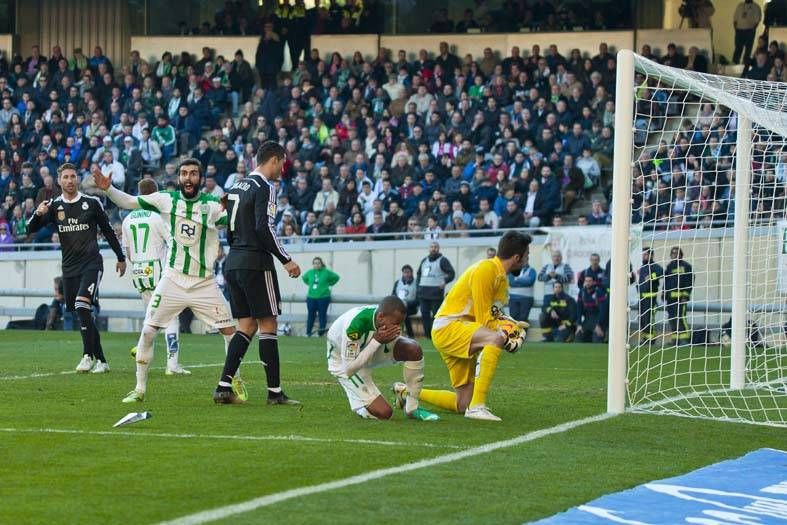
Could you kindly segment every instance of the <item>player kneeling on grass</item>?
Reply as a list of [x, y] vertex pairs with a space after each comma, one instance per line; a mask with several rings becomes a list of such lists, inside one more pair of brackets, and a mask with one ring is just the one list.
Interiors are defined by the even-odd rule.
[[346, 392], [351, 409], [361, 417], [372, 419], [391, 419], [393, 410], [373, 381], [371, 369], [403, 361], [404, 383], [393, 386], [397, 395], [397, 404], [410, 418], [425, 421], [439, 421], [438, 416], [420, 407], [418, 399], [422, 387], [424, 362], [422, 350], [416, 341], [401, 336], [401, 326], [407, 314], [407, 306], [397, 296], [388, 296], [377, 305], [356, 307], [344, 313], [332, 325], [327, 334], [327, 354], [329, 371], [339, 382]]
[[525, 330], [530, 326], [525, 322], [515, 320], [502, 314], [501, 307], [508, 299], [508, 286], [507, 273], [518, 273], [526, 262], [531, 240], [531, 236], [515, 231], [507, 231], [498, 244], [497, 256], [477, 262], [466, 270], [446, 296], [436, 316], [432, 331], [432, 340], [448, 369], [453, 391], [422, 389], [420, 399], [441, 408], [462, 413], [469, 419], [500, 421], [486, 406], [486, 399], [492, 383], [502, 349], [512, 353], [517, 351], [525, 339]]
[[[134, 287], [139, 292], [146, 310], [151, 300], [155, 289], [167, 264], [169, 229], [159, 214], [149, 210], [137, 209], [128, 214], [123, 221], [122, 226], [124, 250], [131, 263], [131, 276]], [[167, 346], [167, 357], [166, 376], [192, 374], [179, 364], [179, 320], [176, 315], [165, 328], [165, 339]], [[150, 195], [158, 191], [157, 183], [152, 179], [141, 179], [138, 184], [138, 195]], [[132, 356], [136, 358], [137, 346], [131, 349]]]

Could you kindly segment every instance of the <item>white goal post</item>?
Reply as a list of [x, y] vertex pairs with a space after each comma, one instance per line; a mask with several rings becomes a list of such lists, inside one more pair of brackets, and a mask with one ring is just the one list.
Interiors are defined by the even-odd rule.
[[615, 104], [615, 138], [612, 201], [612, 227], [608, 388], [608, 412], [649, 412], [781, 426], [787, 426], [787, 84], [703, 74], [664, 66], [624, 49], [618, 53]]

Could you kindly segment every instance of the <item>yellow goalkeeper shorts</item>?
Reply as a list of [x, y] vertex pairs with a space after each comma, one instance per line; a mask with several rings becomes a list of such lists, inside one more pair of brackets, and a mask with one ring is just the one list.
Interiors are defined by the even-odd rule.
[[482, 325], [474, 321], [456, 320], [450, 322], [444, 326], [432, 329], [432, 341], [447, 366], [452, 387], [456, 388], [474, 382], [477, 354], [470, 356], [470, 346], [473, 335]]

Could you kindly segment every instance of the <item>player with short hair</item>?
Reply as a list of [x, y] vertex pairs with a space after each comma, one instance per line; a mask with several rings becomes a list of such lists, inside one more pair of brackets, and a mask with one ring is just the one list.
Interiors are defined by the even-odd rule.
[[226, 301], [215, 280], [213, 268], [219, 244], [217, 227], [226, 225], [227, 215], [218, 198], [201, 192], [202, 168], [199, 160], [188, 158], [181, 161], [178, 170], [178, 190], [164, 191], [135, 197], [113, 187], [110, 179], [94, 167], [93, 174], [97, 187], [106, 191], [109, 198], [119, 207], [127, 209], [143, 209], [159, 213], [170, 230], [170, 243], [167, 262], [161, 279], [154, 290], [137, 346], [137, 386], [123, 399], [124, 403], [142, 402], [145, 398], [148, 370], [154, 354], [153, 343], [158, 332], [185, 308], [189, 307], [199, 319], [221, 332], [227, 346], [235, 331], [235, 323], [230, 314]]
[[63, 289], [66, 309], [77, 314], [83, 343], [83, 356], [75, 371], [81, 373], [104, 373], [109, 371], [93, 315], [99, 294], [99, 289], [103, 268], [103, 260], [98, 247], [97, 234], [99, 228], [117, 257], [116, 270], [120, 276], [124, 275], [126, 268], [125, 258], [118, 239], [98, 198], [83, 194], [78, 189], [79, 182], [76, 165], [64, 162], [57, 170], [62, 195], [40, 204], [28, 223], [30, 233], [50, 224], [56, 224], [62, 252]]
[[507, 231], [499, 242], [496, 257], [479, 261], [465, 271], [447, 295], [435, 318], [432, 334], [432, 341], [447, 366], [454, 391], [422, 389], [420, 399], [438, 407], [464, 414], [466, 418], [493, 421], [501, 421], [486, 407], [486, 400], [502, 349], [512, 353], [517, 351], [524, 341], [527, 322], [515, 320], [502, 314], [502, 308], [508, 300], [508, 285], [507, 274], [518, 272], [526, 262], [531, 239], [529, 235], [515, 231]]
[[[161, 277], [163, 269], [167, 265], [168, 242], [170, 231], [159, 214], [149, 210], [137, 209], [127, 215], [122, 223], [122, 236], [124, 249], [131, 263], [131, 273], [132, 283], [140, 295], [146, 310], [150, 302], [154, 291]], [[167, 349], [166, 375], [190, 375], [189, 371], [183, 368], [178, 362], [179, 346], [179, 320], [176, 315], [165, 327], [165, 338]], [[157, 183], [152, 179], [141, 179], [138, 184], [138, 195], [150, 195], [158, 191]], [[133, 347], [132, 354], [135, 358], [137, 348]]]
[[407, 308], [404, 302], [396, 296], [387, 296], [377, 305], [369, 305], [352, 308], [335, 320], [327, 333], [327, 355], [329, 372], [338, 379], [348, 398], [351, 410], [363, 418], [374, 419], [391, 419], [393, 410], [373, 382], [372, 368], [403, 362], [404, 383], [395, 383], [394, 388], [398, 406], [404, 409], [409, 418], [425, 421], [437, 421], [439, 416], [419, 407], [419, 394], [422, 388], [424, 363], [422, 350], [416, 341], [401, 336], [401, 326], [407, 314]]
[[222, 404], [244, 403], [247, 397], [245, 390], [233, 389], [232, 381], [254, 335], [259, 331], [259, 355], [266, 372], [268, 404], [279, 405], [301, 404], [287, 397], [280, 386], [280, 365], [277, 334], [277, 318], [281, 313], [281, 299], [273, 257], [280, 261], [291, 278], [298, 278], [301, 269], [283, 248], [275, 233], [276, 193], [273, 183], [280, 179], [285, 157], [285, 148], [273, 141], [267, 141], [260, 146], [256, 156], [257, 166], [254, 171], [242, 180], [235, 182], [225, 196], [229, 221], [228, 240], [230, 247], [224, 266], [232, 314], [238, 320], [239, 328], [230, 341], [223, 371], [213, 397], [215, 403]]

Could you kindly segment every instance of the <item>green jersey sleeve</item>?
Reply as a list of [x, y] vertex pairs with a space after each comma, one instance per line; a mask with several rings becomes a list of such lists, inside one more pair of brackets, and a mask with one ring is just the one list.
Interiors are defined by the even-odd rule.
[[359, 340], [376, 329], [375, 322], [376, 306], [369, 306], [361, 309], [346, 327], [346, 335], [350, 340], [355, 341]]

